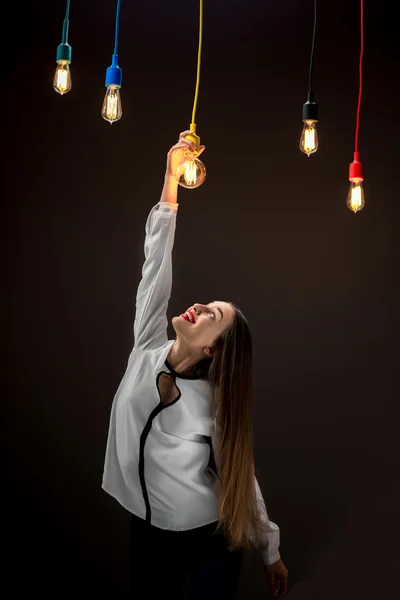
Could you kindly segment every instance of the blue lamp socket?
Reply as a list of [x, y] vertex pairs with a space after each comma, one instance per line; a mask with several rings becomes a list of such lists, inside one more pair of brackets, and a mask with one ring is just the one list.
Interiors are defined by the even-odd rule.
[[61, 60], [66, 61], [69, 63], [71, 62], [72, 54], [72, 47], [67, 43], [61, 43], [57, 48], [56, 58], [56, 62], [61, 61]]
[[111, 85], [115, 85], [121, 88], [122, 82], [122, 69], [118, 65], [118, 55], [114, 54], [112, 56], [112, 65], [107, 68], [106, 75], [105, 86], [107, 87]]

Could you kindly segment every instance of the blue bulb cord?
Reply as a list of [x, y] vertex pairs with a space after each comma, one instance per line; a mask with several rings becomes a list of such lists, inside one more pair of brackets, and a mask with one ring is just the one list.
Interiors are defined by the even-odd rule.
[[62, 32], [62, 43], [65, 44], [68, 42], [68, 38], [69, 20], [70, 4], [70, 0], [67, 0], [66, 5], [66, 9]]
[[106, 87], [113, 85], [121, 87], [122, 83], [122, 69], [118, 65], [118, 49], [119, 27], [121, 0], [117, 0], [116, 20], [115, 29], [115, 38], [114, 51], [112, 57], [112, 62], [111, 66], [107, 68], [106, 74], [106, 78], [105, 83]]
[[121, 5], [121, 0], [117, 0], [116, 20], [115, 29], [115, 39], [114, 50], [113, 54], [116, 55], [118, 54], [118, 50], [119, 32], [120, 9]]
[[69, 21], [70, 1], [71, 0], [67, 0], [66, 4], [66, 8], [65, 17], [63, 22], [62, 35], [62, 41], [57, 48], [56, 57], [56, 62], [65, 61], [70, 64], [72, 57], [72, 49], [68, 42]]

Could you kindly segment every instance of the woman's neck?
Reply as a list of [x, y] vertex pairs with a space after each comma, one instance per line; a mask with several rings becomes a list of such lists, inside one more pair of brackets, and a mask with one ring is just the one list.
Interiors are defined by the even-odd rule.
[[169, 352], [167, 359], [172, 368], [178, 373], [189, 376], [193, 374], [194, 369], [198, 362], [206, 357], [203, 351], [199, 352], [191, 352], [189, 348], [183, 346], [178, 339], [176, 339]]

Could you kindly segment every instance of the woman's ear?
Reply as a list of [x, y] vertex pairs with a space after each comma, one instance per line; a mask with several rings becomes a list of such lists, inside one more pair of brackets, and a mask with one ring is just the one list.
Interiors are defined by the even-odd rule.
[[205, 354], [211, 358], [214, 356], [215, 352], [215, 346], [211, 346], [207, 347], [204, 347], [203, 350]]
[[205, 146], [203, 145], [202, 144], [199, 148], [199, 152], [198, 155], [199, 155], [205, 150]]

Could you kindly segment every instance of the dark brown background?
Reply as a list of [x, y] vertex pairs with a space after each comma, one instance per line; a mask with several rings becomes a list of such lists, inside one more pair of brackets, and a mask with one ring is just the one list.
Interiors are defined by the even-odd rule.
[[[390, 2], [365, 2], [364, 92], [361, 115], [360, 151], [365, 170], [366, 207], [356, 216], [345, 207], [349, 164], [353, 159], [359, 52], [359, 1], [320, 2], [314, 73], [315, 96], [320, 108], [320, 151], [309, 159], [298, 150], [302, 105], [306, 101], [313, 12], [312, 0], [205, 2], [202, 74], [196, 120], [208, 171], [207, 182], [196, 191], [179, 190], [180, 204], [174, 252], [174, 284], [168, 312], [169, 319], [197, 301], [232, 300], [247, 314], [254, 337], [254, 423], [256, 460], [270, 518], [281, 526], [281, 555], [290, 572], [291, 599], [345, 599], [394, 597], [399, 579], [398, 410], [393, 383], [398, 371], [398, 346], [394, 331], [398, 256], [398, 47]], [[112, 127], [101, 118], [105, 71], [111, 62], [116, 1], [72, 0], [69, 41], [73, 48], [72, 91], [62, 98], [52, 90], [56, 47], [60, 43], [65, 1], [18, 4], [3, 22], [10, 39], [3, 53], [3, 305], [2, 315], [6, 460], [3, 472], [5, 497], [3, 550], [14, 598], [31, 592], [46, 598], [124, 598], [129, 514], [100, 489], [110, 409], [133, 342], [134, 299], [143, 261], [144, 224], [150, 210], [160, 199], [167, 150], [190, 123], [196, 73], [198, 1], [122, 2], [119, 55], [123, 76], [123, 119]], [[242, 571], [239, 598], [267, 598], [268, 594], [259, 554], [248, 553]], [[154, 566], [161, 559], [154, 548]]]

